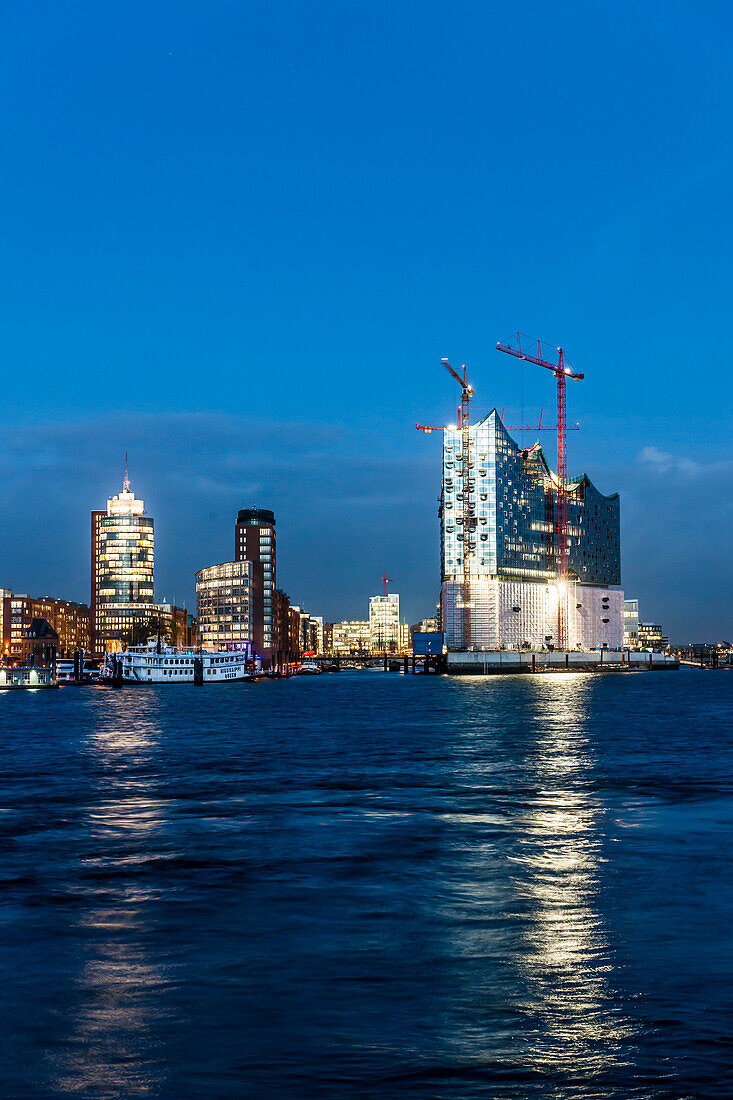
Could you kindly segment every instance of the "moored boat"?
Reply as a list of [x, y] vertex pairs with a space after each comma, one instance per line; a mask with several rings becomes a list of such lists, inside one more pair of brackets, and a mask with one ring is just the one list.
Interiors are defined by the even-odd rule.
[[320, 675], [322, 671], [321, 667], [313, 660], [307, 660], [302, 662], [298, 670], [298, 674], [303, 675]]
[[76, 671], [74, 659], [58, 658], [56, 664], [56, 676], [59, 683], [76, 683]]
[[107, 655], [102, 671], [103, 682], [129, 685], [190, 683], [199, 685], [253, 680], [257, 677], [244, 651], [210, 651], [161, 645], [157, 640], [152, 639], [144, 646], [134, 646], [123, 652]]

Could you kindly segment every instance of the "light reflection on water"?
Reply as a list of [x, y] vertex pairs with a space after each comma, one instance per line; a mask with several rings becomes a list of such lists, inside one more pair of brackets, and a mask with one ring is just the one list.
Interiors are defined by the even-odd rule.
[[62, 691], [4, 700], [4, 756], [0, 787], [0, 1095], [19, 1100], [51, 1100], [63, 1096], [305, 1100], [489, 1097], [493, 1100], [673, 1100], [733, 1095], [729, 1050], [733, 982], [728, 855], [721, 841], [733, 827], [733, 716], [728, 677], [567, 676], [456, 679], [356, 674], [216, 689]]
[[138, 872], [164, 845], [166, 820], [164, 801], [157, 797], [147, 776], [155, 767], [162, 731], [156, 719], [158, 700], [128, 693], [109, 693], [86, 739], [86, 748], [97, 766], [96, 778], [85, 813], [87, 837], [96, 854], [80, 853], [88, 904], [79, 911], [75, 927], [69, 930], [79, 947], [78, 972], [75, 979], [75, 1010], [52, 1074], [53, 1087], [61, 1093], [125, 1098], [146, 1095], [164, 1085], [166, 1074], [152, 1038], [174, 1013], [162, 1003], [171, 979], [164, 962], [149, 951], [156, 887], [141, 884]]
[[530, 760], [538, 791], [522, 820], [523, 830], [514, 887], [527, 906], [521, 967], [527, 993], [524, 1011], [537, 1022], [539, 1029], [534, 1054], [541, 1066], [565, 1073], [581, 1071], [591, 1077], [627, 1064], [621, 1050], [634, 1034], [631, 1024], [614, 1004], [614, 992], [607, 978], [613, 969], [606, 932], [597, 907], [600, 877], [602, 805], [588, 793], [588, 776], [591, 760], [586, 730], [590, 681], [587, 677], [561, 675], [537, 681], [538, 735]]

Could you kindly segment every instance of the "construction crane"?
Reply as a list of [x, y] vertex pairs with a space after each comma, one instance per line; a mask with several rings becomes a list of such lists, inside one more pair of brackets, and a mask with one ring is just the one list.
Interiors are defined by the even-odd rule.
[[[537, 425], [507, 425], [504, 421], [504, 415], [505, 411], [503, 408], [501, 416], [501, 422], [503, 427], [509, 431], [556, 431], [557, 425], [542, 424], [542, 418], [544, 410], [540, 410], [540, 415]], [[581, 424], [577, 423], [573, 425], [567, 425], [567, 431], [579, 430]], [[421, 429], [424, 430], [433, 430], [431, 429]]]
[[392, 582], [392, 578], [387, 577], [386, 570], [380, 579], [383, 584], [383, 597], [386, 598], [387, 594], [387, 584]]
[[498, 342], [496, 349], [521, 359], [549, 369], [555, 376], [557, 384], [557, 516], [556, 523], [558, 590], [558, 632], [560, 649], [568, 650], [568, 612], [567, 589], [568, 560], [567, 543], [567, 432], [566, 409], [566, 379], [583, 380], [584, 374], [576, 372], [565, 359], [563, 349], [557, 346], [557, 363], [543, 357], [541, 342], [537, 340], [537, 354], [522, 350], [520, 334], [515, 335], [515, 345]]
[[466, 364], [462, 365], [462, 375], [455, 370], [444, 357], [441, 362], [461, 387], [461, 406], [459, 414], [459, 426], [462, 440], [461, 457], [463, 540], [463, 624], [464, 646], [467, 650], [471, 648], [471, 557], [473, 549], [472, 538], [475, 525], [474, 510], [471, 500], [472, 481], [470, 471], [470, 427], [469, 404], [474, 394], [474, 390], [468, 381]]

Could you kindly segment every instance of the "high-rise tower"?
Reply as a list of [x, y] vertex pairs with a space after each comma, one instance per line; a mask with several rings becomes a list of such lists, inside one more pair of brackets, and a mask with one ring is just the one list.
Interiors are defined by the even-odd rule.
[[248, 561], [252, 563], [252, 631], [255, 653], [269, 661], [276, 643], [273, 618], [276, 583], [276, 537], [274, 512], [268, 509], [248, 508], [239, 511], [235, 526], [235, 562]]
[[[443, 448], [443, 478], [440, 511], [442, 572], [441, 620], [448, 648], [560, 648], [558, 605], [562, 599], [569, 605], [567, 648], [621, 647], [623, 634], [622, 619], [623, 593], [620, 589], [620, 523], [618, 494], [602, 495], [585, 475], [569, 480], [565, 486], [567, 564], [564, 577], [558, 580], [557, 511], [557, 474], [552, 470], [539, 444], [520, 447], [507, 431], [495, 409], [470, 429], [467, 455], [460, 430], [445, 428]], [[468, 544], [472, 555], [470, 586], [466, 592], [463, 557]], [[465, 503], [468, 494], [476, 533], [466, 530]]]
[[397, 652], [401, 649], [400, 614], [400, 604], [399, 593], [390, 593], [371, 597], [369, 605], [369, 645], [372, 652], [379, 653]]
[[131, 642], [136, 625], [150, 619], [154, 612], [154, 524], [152, 518], [144, 514], [144, 501], [136, 498], [130, 487], [126, 461], [122, 492], [108, 499], [106, 511], [99, 510], [91, 512], [91, 604], [92, 650], [97, 656], [120, 647]]

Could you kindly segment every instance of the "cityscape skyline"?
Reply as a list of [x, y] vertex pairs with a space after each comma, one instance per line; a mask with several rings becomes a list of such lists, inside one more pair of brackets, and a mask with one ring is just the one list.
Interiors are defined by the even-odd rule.
[[[329, 601], [329, 593], [333, 591], [335, 580], [338, 588], [338, 579], [331, 574], [328, 585], [323, 585], [323, 577], [316, 571], [310, 577], [302, 574], [302, 554], [295, 552], [290, 547], [290, 554], [285, 550], [284, 557], [289, 567], [288, 575], [291, 579], [288, 586], [301, 592], [301, 586], [296, 578], [305, 581], [304, 588], [313, 587], [314, 591], [322, 591], [323, 599], [301, 597], [307, 606], [315, 606], [323, 610], [326, 621], [335, 622], [359, 619], [363, 612], [364, 601], [377, 591], [379, 578], [357, 574], [352, 569], [351, 574], [354, 581], [354, 587], [349, 589], [342, 598], [339, 606], [346, 607], [345, 613], [328, 613], [334, 601]], [[42, 592], [46, 594], [54, 594], [62, 598], [88, 604], [89, 580], [88, 567], [82, 553], [81, 559], [73, 554], [74, 544], [79, 545], [78, 532], [72, 532], [64, 521], [65, 508], [59, 515], [59, 537], [63, 539], [63, 533], [72, 536], [67, 540], [70, 550], [68, 559], [68, 574], [70, 578], [81, 577], [81, 592], [70, 595], [68, 590], [74, 585], [65, 579], [61, 571], [45, 557], [42, 572], [43, 577], [58, 578], [51, 583], [39, 582], [38, 576], [32, 577], [28, 584], [6, 582], [17, 592]], [[178, 585], [168, 583], [169, 579], [176, 571], [166, 567], [166, 554], [162, 554], [156, 567], [155, 601], [186, 607], [194, 613], [196, 608], [195, 577], [196, 569], [192, 572], [193, 582], [184, 573]], [[187, 546], [191, 557], [190, 547], [198, 544], [202, 546], [202, 552], [206, 553], [207, 539], [200, 537], [207, 532], [210, 540], [213, 533], [216, 544], [222, 547], [220, 561], [230, 560], [231, 552], [223, 548], [231, 539], [222, 538], [222, 532], [214, 518], [220, 513], [209, 507], [221, 508], [220, 500], [227, 497], [242, 499], [242, 494], [237, 494], [235, 489], [226, 494], [220, 492], [207, 504], [202, 496], [200, 512], [204, 514], [209, 505], [208, 522], [202, 520], [200, 531], [189, 523]], [[433, 603], [428, 599], [421, 598], [416, 585], [402, 582], [397, 578], [402, 596], [403, 604], [407, 603], [410, 610], [405, 612], [407, 622], [415, 622], [433, 613], [439, 592], [439, 567], [431, 571], [436, 590], [436, 599]], [[642, 614], [648, 620], [662, 621], [665, 625], [670, 624], [667, 631], [673, 639], [681, 642], [703, 637], [704, 631], [692, 632], [687, 639], [676, 627], [673, 615], [666, 614], [663, 598], [661, 614], [659, 602], [650, 607], [650, 601], [641, 596]], [[623, 523], [625, 508], [622, 507], [622, 535], [621, 542], [623, 561], [622, 581], [621, 586], [627, 595], [631, 593], [634, 597], [643, 585], [632, 587], [623, 579], [626, 573], [626, 558], [624, 552], [624, 538]], [[155, 505], [145, 509], [146, 514], [152, 514], [155, 510], [156, 522], [159, 513], [169, 516], [172, 509], [172, 501], [167, 510], [164, 501], [161, 506]], [[435, 520], [435, 549], [439, 559], [440, 547], [440, 522]], [[440, 465], [437, 470], [421, 470], [427, 477], [427, 484], [439, 477]], [[35, 571], [32, 564], [24, 563], [25, 569], [18, 570], [21, 575], [29, 576]], [[119, 464], [127, 476], [127, 452], [124, 453]], [[87, 516], [87, 529], [82, 540], [88, 554], [88, 513]], [[662, 474], [668, 470], [662, 460], [658, 458], [657, 463]], [[175, 541], [169, 548], [172, 558], [176, 557], [177, 548]], [[361, 534], [369, 527], [369, 517], [366, 515]], [[435, 517], [435, 509], [429, 505], [428, 512], [430, 518]], [[253, 485], [253, 498], [262, 495], [257, 493], [258, 484]], [[185, 499], [189, 505], [192, 499], [190, 487]], [[231, 507], [227, 507], [225, 515], [228, 522], [230, 519]], [[209, 553], [209, 561], [215, 561], [216, 553]], [[392, 535], [395, 543], [400, 543], [393, 531], [387, 533]], [[720, 637], [727, 636], [724, 629], [718, 632]], [[179, 483], [185, 481], [185, 476], [179, 475]], [[428, 572], [433, 563], [428, 558]], [[179, 569], [180, 574], [180, 549], [178, 549]], [[170, 478], [170, 471], [166, 471], [165, 478]], [[178, 594], [181, 587], [184, 593], [182, 597]], [[297, 501], [297, 493], [291, 500]], [[421, 561], [420, 565], [424, 568], [425, 562]], [[380, 560], [375, 565], [383, 565]], [[433, 501], [426, 497], [432, 506]], [[716, 636], [709, 632], [707, 636]], [[392, 558], [398, 557], [394, 552]], [[162, 573], [162, 580], [158, 579]]]
[[[439, 444], [414, 435], [414, 423], [449, 421], [457, 398], [438, 363], [443, 354], [470, 365], [478, 413], [506, 407], [533, 417], [554, 404], [551, 382], [492, 350], [516, 328], [562, 344], [586, 379], [569, 394], [569, 418], [583, 425], [570, 441], [569, 474], [587, 472], [600, 491], [621, 493], [623, 586], [674, 638], [723, 637], [733, 618], [733, 597], [708, 568], [708, 538], [724, 548], [733, 538], [733, 513], [720, 491], [733, 472], [727, 444], [733, 381], [711, 350], [727, 346], [730, 155], [722, 142], [731, 80], [716, 6], [659, 19], [651, 8], [626, 19], [576, 3], [550, 13], [535, 5], [521, 16], [479, 4], [444, 12], [439, 5], [348, 9], [328, 2], [315, 16], [291, 2], [272, 10], [221, 4], [202, 14], [164, 2], [151, 9], [117, 12], [83, 2], [73, 13], [50, 8], [40, 21], [20, 5], [5, 13], [0, 83], [9, 106], [5, 144], [14, 150], [12, 169], [1, 178], [6, 261], [0, 273], [5, 422], [0, 444], [5, 493], [0, 529], [3, 582], [20, 591], [49, 590], [75, 600], [88, 599], [82, 552], [87, 510], [106, 496], [125, 449], [156, 523], [161, 552], [158, 597], [192, 606], [195, 569], [231, 557], [225, 534], [232, 510], [259, 500], [276, 510], [283, 526], [281, 565], [302, 600], [338, 619], [356, 618], [383, 568], [397, 579], [408, 619], [426, 616], [436, 603], [439, 530], [434, 511]], [[564, 80], [549, 83], [540, 69], [518, 71], [513, 51], [495, 45], [516, 42], [518, 17], [525, 55], [564, 57]], [[37, 536], [38, 516], [53, 534], [52, 554]], [[435, 80], [435, 57], [460, 79]]]

